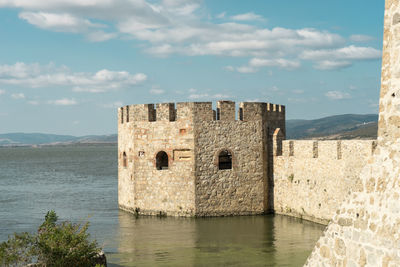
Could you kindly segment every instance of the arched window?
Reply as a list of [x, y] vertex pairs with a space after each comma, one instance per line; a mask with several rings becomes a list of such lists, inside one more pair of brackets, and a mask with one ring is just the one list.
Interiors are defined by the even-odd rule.
[[218, 158], [218, 166], [220, 170], [228, 169], [232, 169], [232, 156], [231, 152], [227, 150], [224, 150], [220, 152]]
[[157, 153], [156, 158], [156, 169], [159, 170], [167, 170], [168, 168], [168, 156], [166, 152], [162, 151], [161, 151]]
[[123, 152], [122, 161], [123, 168], [124, 166], [126, 169], [127, 165], [127, 156], [125, 152]]

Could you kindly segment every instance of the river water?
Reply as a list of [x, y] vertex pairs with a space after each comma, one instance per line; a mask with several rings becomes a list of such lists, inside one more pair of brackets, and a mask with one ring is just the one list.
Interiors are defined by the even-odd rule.
[[0, 242], [5, 241], [10, 233], [23, 231], [34, 232], [41, 223], [47, 210], [55, 210], [61, 220], [69, 220], [75, 222], [89, 221], [91, 237], [96, 239], [106, 253], [109, 266], [287, 266], [302, 266], [324, 228], [318, 224], [284, 216], [259, 216], [208, 218], [182, 218], [136, 217], [129, 213], [118, 210], [117, 197], [117, 147], [113, 145], [103, 146], [80, 146], [25, 148], [0, 148]]

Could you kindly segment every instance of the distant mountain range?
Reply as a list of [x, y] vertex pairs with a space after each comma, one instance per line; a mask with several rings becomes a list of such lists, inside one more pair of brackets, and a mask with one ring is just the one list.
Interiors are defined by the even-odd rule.
[[67, 145], [90, 144], [111, 144], [117, 142], [117, 134], [107, 135], [90, 135], [78, 137], [77, 136], [65, 135], [48, 134], [38, 133], [7, 133], [5, 134], [0, 134], [0, 146], [15, 146], [38, 145]]
[[286, 125], [287, 139], [321, 139], [325, 140], [340, 139], [376, 139], [377, 135], [377, 127], [378, 115], [374, 114], [361, 115], [351, 114], [345, 114], [343, 115], [331, 116], [319, 119], [311, 120], [287, 120]]
[[[364, 115], [347, 114], [343, 115], [332, 116], [314, 120], [286, 120], [287, 139], [319, 139], [323, 140], [340, 139], [375, 139], [377, 135], [377, 125], [378, 115], [374, 114]], [[117, 144], [117, 134], [105, 135], [89, 135], [80, 137], [68, 135], [63, 135], [36, 133], [8, 133], [4, 134], [0, 134], [0, 146], [21, 146], [44, 145], [68, 145], [91, 144]]]

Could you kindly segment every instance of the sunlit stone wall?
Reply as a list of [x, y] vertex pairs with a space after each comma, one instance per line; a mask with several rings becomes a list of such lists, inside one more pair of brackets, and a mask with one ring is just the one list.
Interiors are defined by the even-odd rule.
[[[184, 104], [178, 104], [176, 111], [173, 103], [159, 104], [155, 109], [153, 104], [143, 105], [133, 105], [121, 108], [119, 112], [118, 135], [118, 152], [119, 156], [118, 173], [118, 200], [120, 208], [134, 212], [138, 214], [157, 215], [193, 216], [195, 212], [194, 189], [194, 155], [193, 108]], [[168, 168], [157, 169], [156, 162], [156, 156], [161, 150], [168, 154]], [[124, 167], [123, 152], [127, 154], [127, 163]]]
[[316, 222], [327, 224], [345, 198], [354, 190], [361, 186], [359, 175], [376, 146], [376, 141], [370, 140], [353, 140], [331, 141], [303, 140], [287, 140], [282, 142], [282, 155], [274, 157], [274, 207], [276, 213], [299, 217]]

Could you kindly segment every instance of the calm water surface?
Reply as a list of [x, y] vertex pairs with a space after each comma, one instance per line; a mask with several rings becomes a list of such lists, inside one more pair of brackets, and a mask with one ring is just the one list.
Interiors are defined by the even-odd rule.
[[66, 147], [22, 148], [0, 148], [0, 241], [5, 241], [10, 233], [25, 231], [34, 232], [40, 224], [48, 210], [54, 209], [62, 220], [70, 220], [76, 222], [90, 220], [90, 233], [104, 248], [110, 266], [289, 266], [301, 266], [304, 262], [324, 228], [320, 225], [283, 216], [263, 216], [208, 218], [179, 218], [135, 217], [129, 213], [118, 210], [117, 199], [117, 146], [72, 146]]

